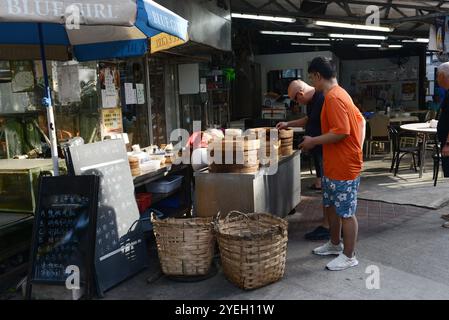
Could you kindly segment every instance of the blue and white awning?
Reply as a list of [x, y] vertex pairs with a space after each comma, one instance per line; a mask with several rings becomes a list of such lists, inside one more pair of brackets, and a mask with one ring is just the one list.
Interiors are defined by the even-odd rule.
[[183, 40], [187, 40], [188, 21], [151, 0], [80, 0], [76, 1], [58, 0], [0, 0], [0, 45], [40, 45], [40, 40], [38, 34], [38, 23], [42, 24], [44, 45], [72, 47], [74, 56], [81, 61], [140, 56], [148, 52], [148, 39], [163, 32], [177, 37]]

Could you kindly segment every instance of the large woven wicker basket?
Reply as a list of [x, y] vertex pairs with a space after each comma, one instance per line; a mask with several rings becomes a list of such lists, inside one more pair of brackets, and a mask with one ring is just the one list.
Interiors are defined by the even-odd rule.
[[259, 288], [279, 280], [283, 277], [285, 269], [288, 237], [288, 223], [284, 220], [269, 214], [260, 213], [246, 214], [234, 211], [227, 215], [224, 219], [217, 218], [214, 224], [220, 251], [223, 270], [226, 277], [239, 288], [247, 290]]
[[203, 218], [176, 219], [172, 218], [161, 220], [152, 215], [151, 220], [153, 224], [153, 229], [156, 240], [159, 258], [162, 271], [165, 275], [172, 276], [200, 276], [208, 274], [213, 260], [215, 244], [215, 239], [213, 229], [213, 217]]

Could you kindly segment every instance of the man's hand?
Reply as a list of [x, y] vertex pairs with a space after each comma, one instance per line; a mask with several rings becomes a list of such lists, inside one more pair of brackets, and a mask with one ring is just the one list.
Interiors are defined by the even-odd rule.
[[446, 144], [442, 149], [442, 157], [449, 157], [449, 145]]
[[287, 129], [289, 127], [288, 122], [280, 122], [276, 125], [276, 129], [280, 130], [285, 129]]
[[313, 138], [309, 136], [305, 136], [303, 141], [299, 146], [300, 149], [306, 151], [313, 149], [316, 145]]

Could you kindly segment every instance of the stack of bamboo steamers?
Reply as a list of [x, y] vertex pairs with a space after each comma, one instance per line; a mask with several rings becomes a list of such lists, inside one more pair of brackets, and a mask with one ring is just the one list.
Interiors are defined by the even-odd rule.
[[260, 144], [260, 140], [256, 139], [252, 139], [232, 137], [228, 138], [212, 142], [209, 146], [209, 171], [213, 173], [254, 173], [258, 171], [260, 163], [259, 154]]
[[291, 129], [287, 129], [283, 130], [279, 130], [279, 137], [281, 141], [281, 148], [280, 148], [282, 157], [283, 156], [290, 156], [293, 152], [293, 141], [294, 131]]
[[208, 147], [209, 173], [254, 173], [258, 171], [260, 165], [266, 166], [270, 165], [272, 161], [278, 161], [280, 156], [290, 156], [293, 152], [293, 130], [280, 130], [277, 139], [275, 135], [270, 135], [271, 131], [277, 129], [271, 128], [258, 128], [250, 130], [248, 135], [244, 136], [234, 135], [226, 135], [224, 139], [217, 139], [210, 143]]

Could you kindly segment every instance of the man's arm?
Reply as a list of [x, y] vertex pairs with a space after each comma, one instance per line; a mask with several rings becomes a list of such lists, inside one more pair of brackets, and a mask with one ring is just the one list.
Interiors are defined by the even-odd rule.
[[281, 129], [285, 129], [289, 127], [304, 127], [307, 125], [308, 121], [308, 117], [306, 115], [306, 117], [296, 120], [288, 122], [281, 122], [277, 124], [276, 128], [280, 130]]
[[305, 136], [303, 141], [300, 145], [299, 147], [304, 150], [310, 150], [314, 148], [318, 145], [332, 144], [337, 143], [345, 139], [348, 135], [342, 134], [335, 134], [330, 132], [330, 133], [325, 134], [320, 136], [314, 137]]
[[291, 127], [305, 127], [307, 125], [308, 121], [308, 117], [306, 115], [306, 117], [296, 120], [288, 122], [288, 126]]
[[312, 138], [315, 145], [319, 145], [332, 144], [337, 143], [345, 139], [349, 135], [341, 134], [336, 134], [329, 132], [329, 133], [319, 136]]

